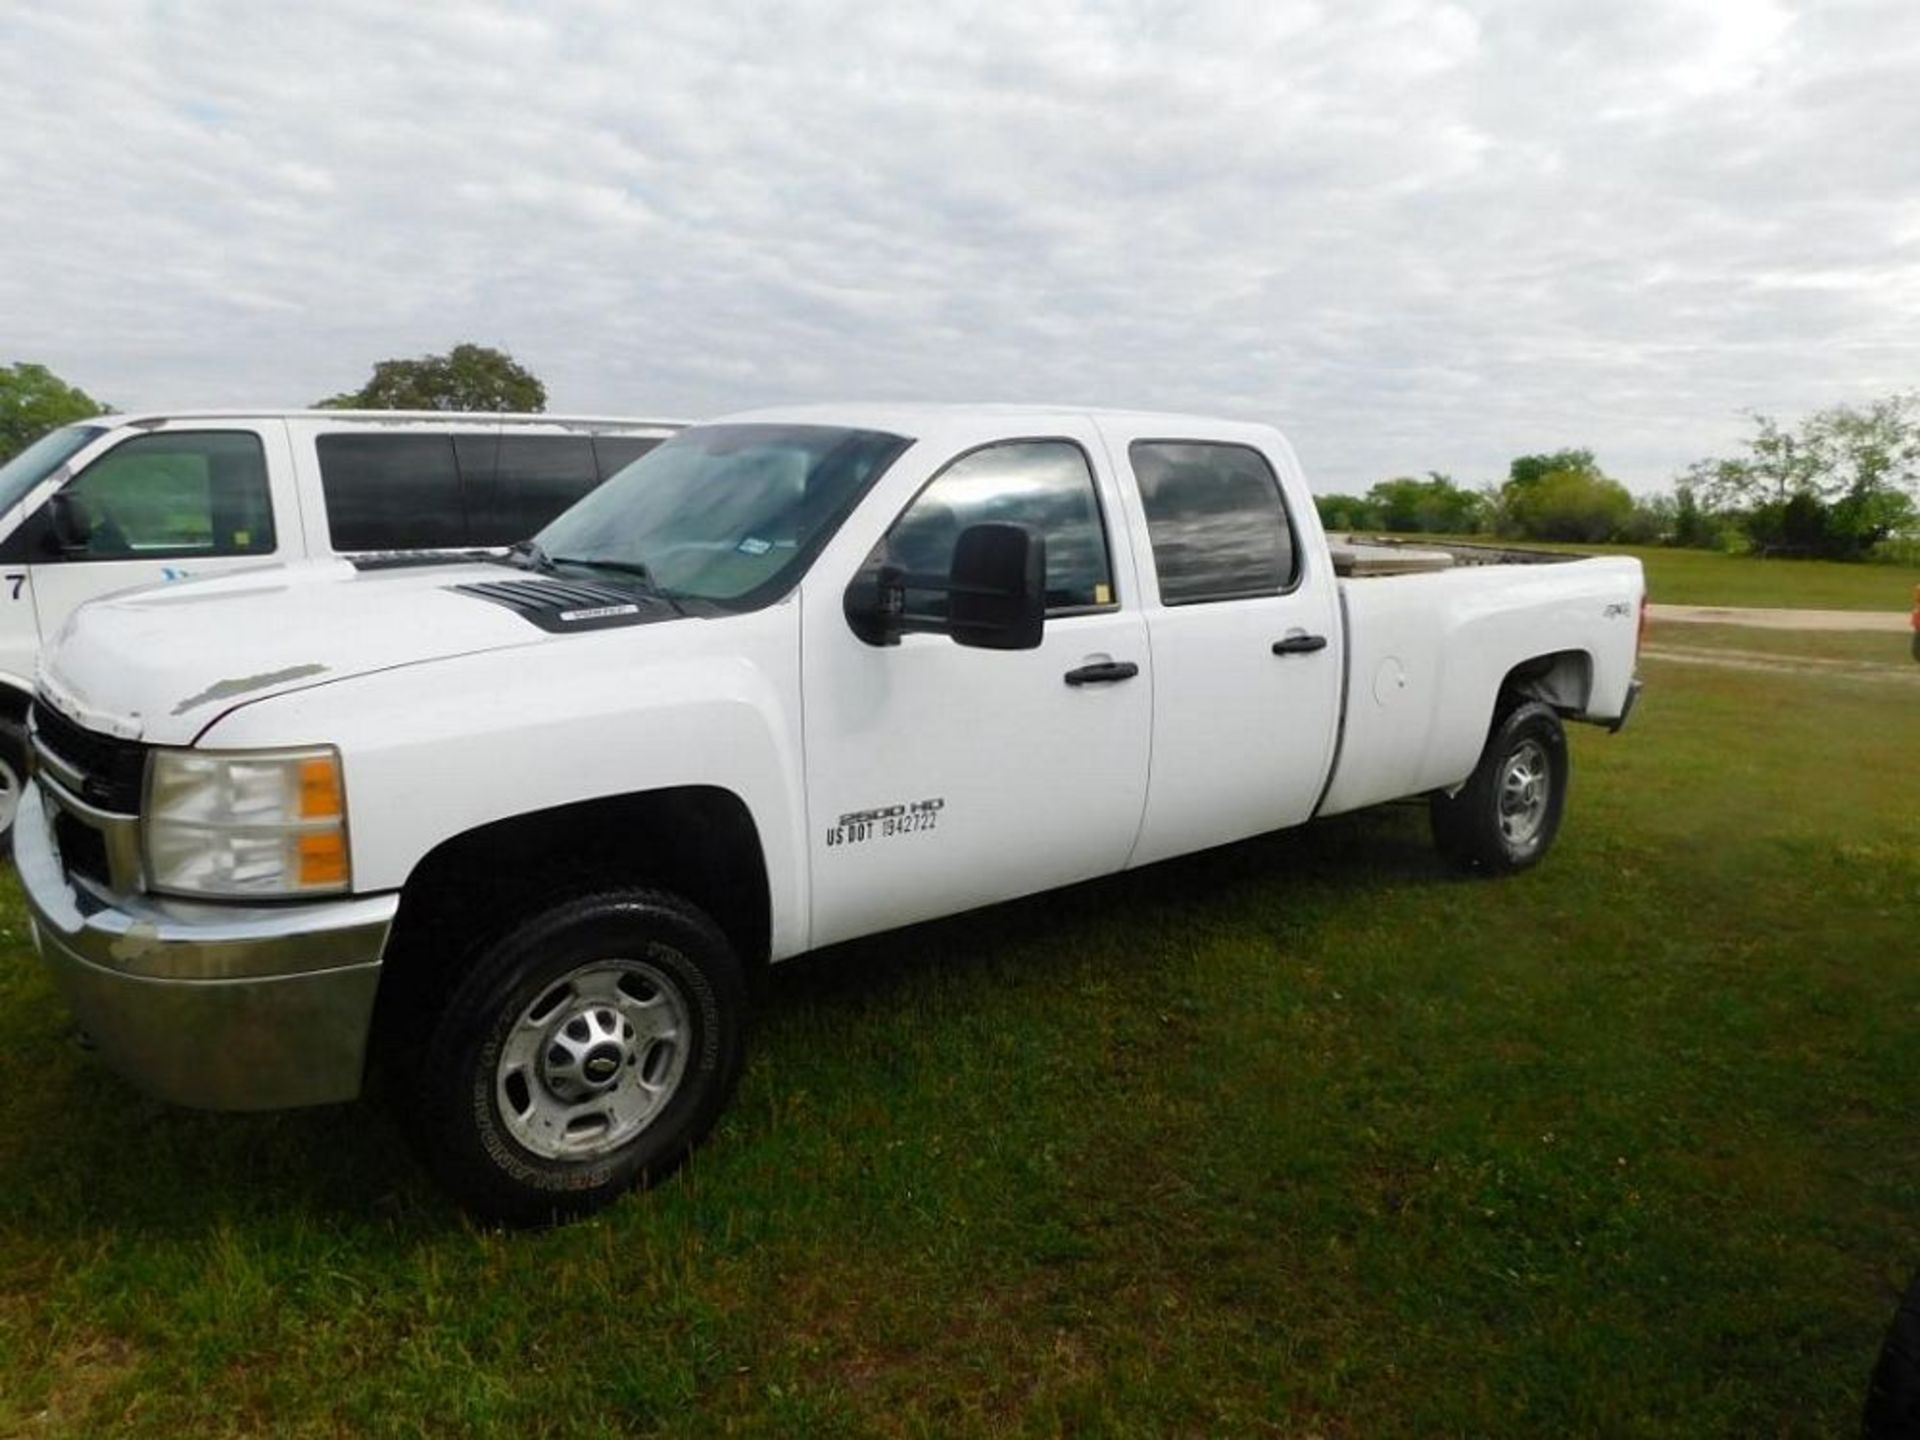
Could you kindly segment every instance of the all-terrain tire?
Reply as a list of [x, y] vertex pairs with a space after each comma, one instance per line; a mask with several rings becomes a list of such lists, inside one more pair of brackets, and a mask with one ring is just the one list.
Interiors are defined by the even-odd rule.
[[419, 1016], [423, 1053], [397, 1099], [433, 1176], [456, 1201], [482, 1220], [516, 1226], [552, 1225], [593, 1212], [635, 1186], [654, 1183], [672, 1171], [713, 1127], [737, 1081], [744, 1050], [746, 992], [742, 966], [722, 932], [704, 913], [674, 894], [621, 887], [549, 902], [480, 948], [440, 1006]]
[[1429, 805], [1433, 836], [1440, 853], [1463, 869], [1488, 874], [1512, 873], [1537, 864], [1551, 846], [1562, 820], [1570, 775], [1566, 736], [1556, 711], [1540, 702], [1524, 702], [1499, 716], [1473, 773], [1454, 795], [1434, 794]]

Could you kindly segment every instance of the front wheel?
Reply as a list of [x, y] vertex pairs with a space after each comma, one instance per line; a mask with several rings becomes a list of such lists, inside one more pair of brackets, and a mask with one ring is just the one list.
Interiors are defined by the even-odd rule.
[[552, 1224], [596, 1211], [630, 1188], [660, 1180], [710, 1131], [731, 1094], [743, 1053], [745, 986], [739, 962], [718, 927], [698, 909], [668, 894], [619, 889], [566, 900], [530, 916], [480, 952], [422, 1036], [424, 1051], [403, 1101], [435, 1178], [463, 1206], [484, 1220], [523, 1226]]
[[26, 781], [28, 742], [25, 729], [19, 722], [0, 718], [0, 860], [11, 854], [16, 816]]
[[1463, 868], [1484, 873], [1511, 873], [1536, 864], [1551, 846], [1561, 822], [1569, 780], [1569, 764], [1565, 734], [1557, 714], [1545, 703], [1527, 702], [1506, 713], [1497, 721], [1473, 773], [1454, 795], [1435, 794], [1430, 810], [1435, 843], [1444, 856]]

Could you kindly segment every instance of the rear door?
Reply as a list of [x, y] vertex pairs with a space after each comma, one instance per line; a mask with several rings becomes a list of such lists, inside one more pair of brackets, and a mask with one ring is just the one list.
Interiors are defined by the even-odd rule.
[[[1341, 643], [1335, 581], [1322, 568], [1317, 526], [1307, 530], [1281, 482], [1292, 456], [1255, 426], [1232, 441], [1117, 425], [1105, 426], [1110, 447], [1135, 482], [1126, 488], [1146, 594], [1146, 617], [1155, 671], [1151, 779], [1134, 864], [1142, 864], [1310, 819], [1330, 767], [1338, 720]], [[1302, 487], [1295, 491], [1311, 525], [1311, 510]]]
[[[1035, 436], [945, 453], [931, 479], [887, 518], [885, 533], [861, 562], [816, 568], [804, 589], [803, 672], [813, 943], [820, 945], [1057, 886], [1124, 867], [1145, 798], [1151, 705], [1150, 659], [1111, 474], [1095, 464], [1099, 444], [1089, 425], [1077, 420]], [[855, 635], [842, 610], [846, 586], [863, 569], [891, 563], [916, 576], [945, 575], [960, 529], [989, 520], [1026, 524], [1046, 536], [1049, 609], [1041, 645], [1025, 652], [965, 648], [941, 634], [909, 633], [893, 646], [870, 646]], [[935, 615], [944, 597], [909, 585], [908, 611]]]

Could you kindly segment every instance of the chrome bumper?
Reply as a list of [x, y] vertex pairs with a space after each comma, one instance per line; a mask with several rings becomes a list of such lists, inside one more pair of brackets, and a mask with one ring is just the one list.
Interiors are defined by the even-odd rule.
[[108, 1064], [157, 1098], [181, 1105], [220, 1110], [268, 1110], [352, 1099], [360, 1089], [383, 948], [398, 905], [398, 895], [273, 907], [193, 904], [140, 896], [103, 897], [68, 882], [53, 840], [50, 819], [37, 785], [29, 785], [21, 799], [14, 829], [14, 860], [31, 912], [35, 945], [77, 1019]]

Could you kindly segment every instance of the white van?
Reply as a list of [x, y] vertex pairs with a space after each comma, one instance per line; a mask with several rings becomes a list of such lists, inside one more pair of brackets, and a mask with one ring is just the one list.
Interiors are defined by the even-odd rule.
[[378, 552], [496, 548], [531, 536], [562, 510], [679, 428], [676, 422], [497, 414], [323, 410], [307, 412], [108, 415], [54, 430], [0, 468], [0, 853], [7, 845], [25, 771], [25, 719], [40, 643], [56, 635], [75, 606], [127, 588], [306, 558]]

